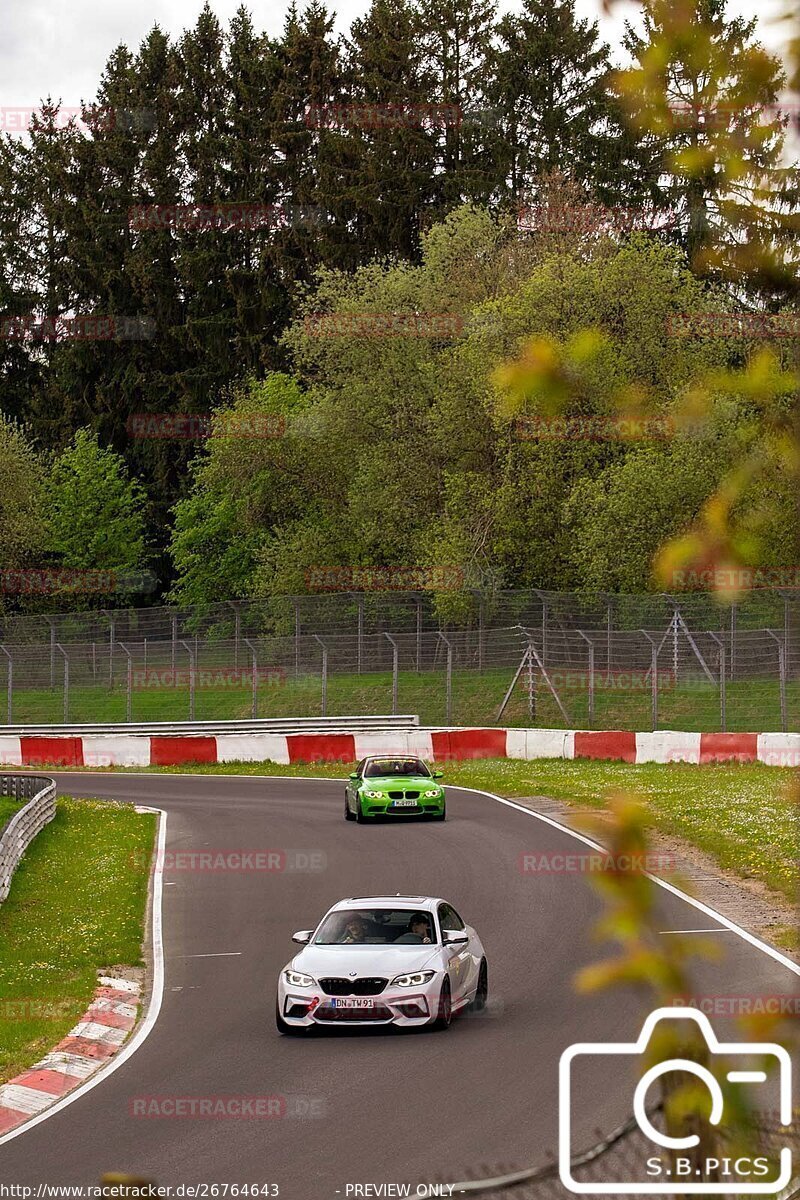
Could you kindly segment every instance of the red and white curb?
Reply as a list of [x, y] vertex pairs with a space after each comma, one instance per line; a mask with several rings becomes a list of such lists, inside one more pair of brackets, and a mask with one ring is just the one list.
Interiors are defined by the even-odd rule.
[[0, 1133], [4, 1133], [40, 1114], [59, 1099], [84, 1082], [119, 1051], [136, 1023], [141, 994], [140, 985], [135, 982], [101, 975], [91, 1004], [82, 1019], [52, 1051], [26, 1071], [0, 1087]]
[[369, 754], [416, 755], [439, 763], [483, 758], [542, 759], [603, 759], [639, 764], [682, 762], [698, 764], [721, 762], [758, 762], [774, 766], [800, 766], [800, 733], [708, 733], [677, 731], [644, 732], [472, 727], [374, 731], [368, 733], [314, 732], [288, 734], [265, 732], [188, 735], [144, 734], [0, 735], [0, 765], [34, 767], [143, 767], [210, 763], [271, 761], [280, 764], [357, 761]]

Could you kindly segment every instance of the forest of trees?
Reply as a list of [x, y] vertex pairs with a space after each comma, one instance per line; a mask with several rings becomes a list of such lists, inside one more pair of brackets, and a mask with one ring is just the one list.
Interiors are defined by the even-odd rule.
[[[619, 389], [629, 388], [639, 410], [664, 422], [696, 371], [741, 366], [760, 337], [669, 336], [678, 318], [703, 312], [795, 312], [798, 289], [791, 249], [800, 195], [784, 156], [787, 120], [778, 110], [783, 68], [757, 44], [754, 21], [726, 16], [724, 0], [695, 0], [697, 47], [665, 64], [662, 111], [649, 111], [646, 92], [621, 86], [616, 67], [646, 62], [664, 19], [663, 0], [651, 0], [615, 55], [569, 0], [524, 0], [518, 12], [500, 17], [491, 0], [375, 0], [342, 38], [320, 1], [300, 11], [291, 8], [280, 39], [260, 33], [243, 7], [225, 30], [208, 6], [176, 41], [155, 27], [137, 50], [115, 49], [82, 121], [63, 122], [56, 99], [43, 103], [26, 136], [3, 135], [0, 144], [0, 554], [1, 567], [153, 568], [166, 597], [189, 603], [304, 589], [313, 565], [454, 564], [470, 586], [648, 588], [653, 548], [689, 523], [745, 445], [758, 448], [759, 429], [747, 397], [721, 385], [709, 424], [668, 438], [527, 437], [503, 409], [496, 371], [534, 333], [563, 338], [593, 325], [608, 339], [574, 415], [603, 419]], [[789, 487], [775, 476], [742, 514], [775, 565], [796, 562]], [[212, 416], [213, 437], [140, 436], [146, 416]], [[755, 288], [729, 284], [725, 262], [757, 244], [777, 251]], [[237, 436], [224, 412], [271, 418], [280, 437]], [[147, 218], [162, 213], [216, 209], [217, 223]], [[261, 205], [260, 223], [229, 219], [241, 205]], [[416, 319], [413, 327], [375, 330], [397, 313]], [[716, 153], [721, 134], [735, 137], [736, 159]], [[111, 336], [62, 336], [69, 329], [111, 329]], [[796, 337], [772, 345], [796, 360]], [[703, 162], [688, 178], [675, 164]]]

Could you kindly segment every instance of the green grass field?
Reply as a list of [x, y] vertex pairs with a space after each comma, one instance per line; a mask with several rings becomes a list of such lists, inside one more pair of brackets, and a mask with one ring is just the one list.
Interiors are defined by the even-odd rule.
[[131, 806], [60, 797], [55, 818], [34, 840], [13, 878], [9, 897], [0, 907], [0, 1082], [7, 1080], [51, 1050], [83, 1014], [94, 991], [98, 970], [141, 963], [149, 864], [155, 836], [156, 816], [136, 813]]
[[20, 802], [8, 797], [0, 797], [0, 832], [12, 817], [23, 805], [26, 801]]
[[[459, 725], [489, 725], [497, 723], [497, 712], [513, 676], [512, 669], [453, 672], [451, 723]], [[504, 725], [590, 728], [587, 689], [582, 686], [563, 687], [560, 692], [569, 720], [565, 721], [550, 691], [541, 684], [533, 718], [529, 712], [527, 696], [521, 681], [501, 720]], [[706, 683], [690, 687], [662, 688], [659, 695], [658, 728], [713, 731], [721, 728], [719, 690]], [[776, 682], [745, 681], [727, 684], [727, 728], [731, 731], [765, 731], [781, 729], [780, 699]], [[390, 672], [356, 675], [332, 674], [328, 680], [327, 715], [384, 714], [391, 710], [392, 684]], [[322, 714], [320, 677], [306, 675], [259, 687], [258, 717], [318, 716]], [[652, 729], [651, 694], [647, 686], [631, 690], [597, 687], [593, 728]], [[424, 725], [446, 724], [445, 674], [401, 672], [399, 677], [398, 712], [418, 714]], [[125, 722], [127, 701], [122, 681], [112, 691], [106, 686], [72, 686], [68, 715], [71, 722]], [[133, 721], [176, 721], [189, 719], [189, 691], [183, 686], [135, 689], [132, 694]], [[196, 691], [195, 720], [250, 718], [253, 710], [250, 685], [238, 686], [199, 686]], [[59, 723], [64, 720], [63, 696], [59, 688], [15, 691], [13, 717], [15, 724]], [[800, 682], [787, 688], [788, 728], [800, 730]]]

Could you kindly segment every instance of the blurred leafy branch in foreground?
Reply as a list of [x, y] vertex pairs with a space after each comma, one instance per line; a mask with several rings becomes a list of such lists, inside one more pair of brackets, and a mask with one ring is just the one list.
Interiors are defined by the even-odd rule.
[[[605, 869], [592, 872], [589, 878], [605, 904], [594, 932], [598, 940], [617, 942], [619, 949], [617, 956], [581, 969], [576, 978], [577, 991], [587, 993], [610, 988], [632, 988], [646, 1000], [646, 1009], [683, 1007], [692, 1003], [693, 990], [690, 967], [692, 959], [721, 960], [718, 944], [708, 939], [663, 934], [662, 892], [640, 865], [648, 861], [647, 811], [642, 803], [632, 794], [616, 794], [609, 799], [609, 820], [590, 819], [584, 824], [588, 831], [600, 835], [606, 848]], [[692, 1175], [696, 1170], [706, 1178], [720, 1178], [716, 1169], [708, 1170], [708, 1159], [719, 1161], [727, 1156], [768, 1154], [775, 1148], [761, 1137], [761, 1117], [743, 1083], [731, 1085], [726, 1076], [730, 1064], [709, 1053], [708, 1043], [694, 1020], [674, 1018], [657, 1023], [644, 1053], [643, 1066], [648, 1069], [672, 1059], [688, 1060], [711, 1074], [725, 1098], [721, 1137], [709, 1124], [711, 1094], [706, 1083], [692, 1072], [674, 1070], [660, 1077], [665, 1132], [672, 1137], [697, 1136], [698, 1142], [692, 1149]], [[775, 1044], [791, 1050], [794, 1032], [780, 1013], [755, 1012], [740, 1021], [744, 1041]]]
[[[723, 310], [774, 317], [780, 305], [796, 333], [787, 356], [760, 345], [736, 370], [706, 371], [690, 381], [673, 400], [673, 431], [686, 431], [709, 420], [715, 396], [729, 394], [748, 401], [761, 436], [742, 445], [740, 456], [700, 508], [692, 524], [660, 548], [652, 567], [657, 581], [668, 588], [678, 568], [712, 571], [720, 598], [735, 599], [748, 589], [748, 573], [737, 568], [759, 566], [765, 478], [784, 473], [793, 480], [800, 504], [800, 375], [797, 350], [800, 319], [794, 307], [798, 294], [798, 170], [784, 165], [786, 110], [797, 112], [800, 99], [800, 6], [793, 5], [780, 22], [788, 32], [783, 61], [752, 42], [755, 21], [724, 24], [723, 0], [644, 0], [644, 38], [629, 25], [625, 39], [633, 64], [618, 75], [618, 93], [634, 129], [648, 131], [684, 222], [684, 247], [694, 272], [714, 282]], [[633, 988], [653, 1002], [648, 1007], [671, 1007], [692, 995], [690, 959], [713, 956], [716, 946], [659, 934], [656, 885], [648, 875], [634, 869], [610, 869], [591, 876], [605, 906], [596, 935], [619, 946], [618, 955], [583, 969], [575, 983], [580, 991]], [[562, 342], [548, 336], [532, 336], [518, 358], [494, 371], [499, 418], [512, 419], [524, 409], [549, 417], [562, 415], [588, 387], [593, 364], [608, 346], [602, 330], [586, 329]], [[695, 1162], [719, 1151], [709, 1125], [709, 1090], [689, 1072], [675, 1072], [661, 1081], [667, 1131], [698, 1132]], [[633, 795], [611, 797], [600, 837], [614, 861], [635, 862], [647, 856], [647, 812]], [[717, 1072], [694, 1021], [677, 1021], [678, 1028], [658, 1031], [647, 1053], [648, 1065], [681, 1056]], [[758, 1146], [758, 1119], [740, 1085], [732, 1093], [726, 1085], [725, 1150]], [[620, 418], [646, 415], [651, 399], [646, 381], [613, 394], [611, 402]], [[789, 1045], [780, 1016], [747, 1017], [746, 1039]], [[799, 521], [794, 521], [793, 544], [800, 554]], [[681, 137], [674, 137], [677, 111]]]

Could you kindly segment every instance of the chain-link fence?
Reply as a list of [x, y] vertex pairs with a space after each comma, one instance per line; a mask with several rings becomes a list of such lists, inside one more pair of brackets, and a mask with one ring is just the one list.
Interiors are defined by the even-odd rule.
[[[634, 1184], [651, 1185], [653, 1178], [648, 1172], [648, 1159], [654, 1154], [654, 1145], [644, 1134], [635, 1119], [631, 1119], [607, 1136], [601, 1137], [583, 1152], [574, 1155], [570, 1162], [570, 1176], [590, 1193], [594, 1183], [607, 1190], [609, 1186], [620, 1185], [619, 1195], [639, 1195], [644, 1199], [648, 1192], [634, 1193], [629, 1190]], [[566, 1200], [575, 1193], [562, 1184], [555, 1155], [550, 1154], [548, 1161], [536, 1167], [519, 1169], [486, 1164], [460, 1174], [456, 1183], [452, 1175], [446, 1182], [453, 1190], [445, 1193], [454, 1196], [479, 1196], [486, 1200]], [[775, 1163], [781, 1148], [788, 1147], [793, 1153], [796, 1174], [787, 1186], [772, 1193], [779, 1200], [795, 1200], [800, 1194], [800, 1171], [796, 1158], [800, 1143], [796, 1124], [787, 1129], [772, 1119], [756, 1123], [748, 1140], [752, 1155], [765, 1155], [771, 1165]], [[445, 1179], [421, 1187], [417, 1194], [429, 1198], [443, 1193], [435, 1190], [445, 1184]], [[722, 1161], [728, 1150], [726, 1130], [722, 1128], [719, 1137], [719, 1156]], [[657, 1127], [660, 1123], [657, 1112], [649, 1112], [649, 1117]], [[718, 1175], [711, 1182], [719, 1186], [724, 1176]], [[736, 1194], [736, 1188], [731, 1180], [730, 1196]]]
[[226, 604], [203, 610], [149, 609], [6, 618], [0, 649], [0, 680], [8, 724], [196, 720], [414, 712], [424, 724], [703, 730], [792, 730], [800, 728], [800, 591], [766, 589], [735, 605], [721, 606], [711, 595], [598, 597], [531, 591], [462, 596], [461, 617], [444, 621], [430, 596], [419, 594], [308, 596]]

